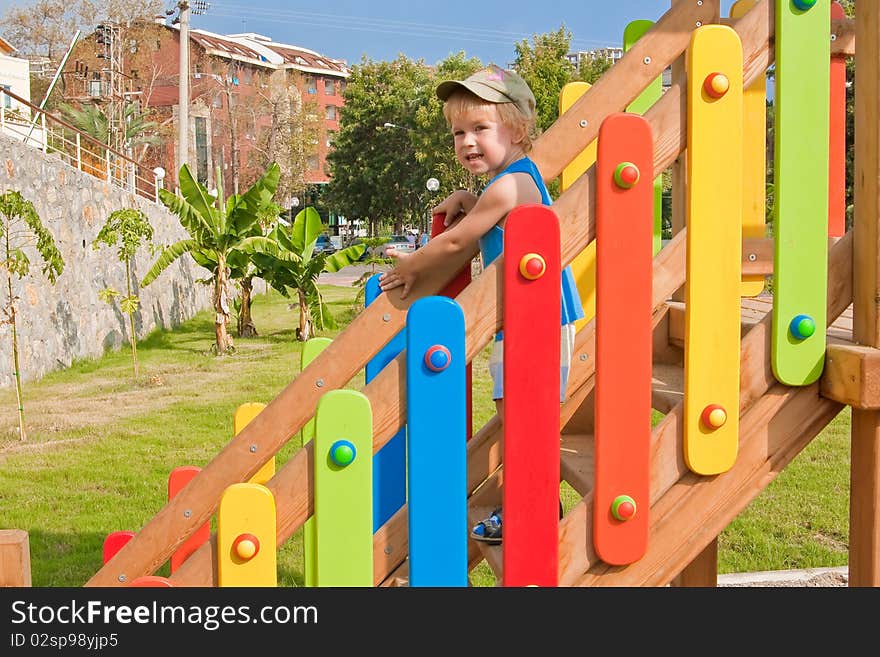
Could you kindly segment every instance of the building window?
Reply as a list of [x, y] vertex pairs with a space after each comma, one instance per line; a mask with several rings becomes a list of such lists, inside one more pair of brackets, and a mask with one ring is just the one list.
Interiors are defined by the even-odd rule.
[[[12, 104], [11, 103], [11, 98], [8, 94], [3, 94], [3, 107], [6, 109], [11, 109]], [[2, 84], [0, 87], [7, 91], [11, 91], [11, 85]]]
[[326, 119], [331, 120], [336, 120], [337, 116], [337, 109], [335, 105], [328, 105], [325, 109], [325, 113]]
[[325, 95], [330, 96], [336, 96], [335, 85], [335, 81], [331, 79], [325, 79], [324, 84], [324, 91]]
[[306, 79], [307, 93], [310, 94], [317, 94], [316, 82], [313, 77], [309, 77]]
[[307, 161], [307, 169], [311, 171], [318, 171], [319, 163], [317, 154], [313, 154], [308, 156]]
[[100, 97], [102, 94], [102, 84], [101, 80], [88, 80], [88, 95], [91, 97]]

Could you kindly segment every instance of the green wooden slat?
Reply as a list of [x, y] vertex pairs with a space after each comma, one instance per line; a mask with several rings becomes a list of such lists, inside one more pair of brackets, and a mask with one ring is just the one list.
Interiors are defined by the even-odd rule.
[[[303, 525], [304, 555], [304, 582], [307, 587], [316, 586], [316, 562], [314, 517], [310, 516]], [[304, 370], [332, 341], [329, 337], [314, 337], [305, 342], [301, 353], [300, 370]], [[313, 417], [303, 427], [301, 431], [301, 444], [305, 444], [314, 438], [315, 422]]]
[[[830, 0], [820, 0], [811, 8], [804, 11], [797, 9], [792, 0], [776, 0], [775, 57], [776, 64], [775, 121], [775, 191], [774, 226], [775, 233], [772, 344], [772, 370], [778, 380], [789, 385], [807, 385], [819, 378], [824, 364], [826, 317], [829, 130]], [[808, 315], [817, 328], [810, 338], [798, 339], [790, 332], [791, 321], [799, 315]]]
[[[662, 75], [653, 79], [637, 98], [627, 106], [626, 111], [642, 115], [662, 96]], [[653, 243], [652, 248], [655, 255], [661, 250], [662, 240], [662, 175], [655, 177], [653, 185], [654, 211]], [[654, 22], [649, 20], [635, 20], [625, 25], [623, 39], [625, 52], [629, 50], [638, 40], [653, 27]]]
[[[316, 585], [321, 587], [336, 586], [373, 586], [372, 481], [372, 418], [369, 400], [362, 392], [346, 389], [326, 392], [317, 403], [314, 446], [316, 569]], [[334, 445], [339, 441], [347, 441], [355, 446], [355, 454], [351, 463], [340, 465], [334, 462], [331, 456]]]

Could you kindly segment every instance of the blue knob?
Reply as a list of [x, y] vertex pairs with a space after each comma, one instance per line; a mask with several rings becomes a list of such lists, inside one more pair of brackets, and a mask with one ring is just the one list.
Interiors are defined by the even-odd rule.
[[816, 328], [815, 321], [809, 316], [805, 314], [798, 314], [791, 322], [789, 328], [791, 334], [795, 339], [802, 340], [807, 339], [815, 333]]
[[335, 441], [330, 448], [330, 458], [338, 466], [344, 467], [352, 463], [356, 456], [356, 449], [353, 443], [345, 439]]
[[816, 4], [816, 0], [792, 0], [795, 7], [802, 11], [806, 11], [812, 8]]

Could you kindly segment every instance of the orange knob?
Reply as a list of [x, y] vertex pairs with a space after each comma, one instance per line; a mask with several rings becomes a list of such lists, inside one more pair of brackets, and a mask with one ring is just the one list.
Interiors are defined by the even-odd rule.
[[726, 423], [727, 417], [726, 411], [721, 405], [715, 404], [709, 404], [703, 411], [701, 415], [701, 420], [705, 427], [712, 429], [718, 429]]
[[703, 87], [706, 93], [713, 98], [721, 98], [727, 93], [730, 87], [730, 83], [728, 77], [722, 73], [718, 72], [713, 72], [705, 79]]
[[238, 557], [246, 561], [251, 559], [258, 554], [260, 547], [260, 543], [258, 538], [252, 534], [245, 533], [238, 536], [233, 543], [233, 550]]

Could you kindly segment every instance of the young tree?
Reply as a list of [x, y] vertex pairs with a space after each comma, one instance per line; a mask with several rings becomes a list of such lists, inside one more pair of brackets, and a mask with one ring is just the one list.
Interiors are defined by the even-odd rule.
[[[113, 211], [92, 244], [93, 249], [97, 250], [103, 244], [112, 247], [118, 244], [117, 257], [125, 266], [126, 295], [120, 299], [120, 309], [129, 316], [129, 335], [133, 364], [134, 379], [137, 380], [139, 373], [137, 354], [137, 338], [134, 319], [134, 314], [139, 306], [139, 297], [132, 292], [131, 263], [134, 256], [145, 240], [149, 248], [152, 248], [153, 229], [147, 217], [142, 211], [130, 208]], [[100, 298], [110, 304], [120, 293], [110, 286], [99, 292]]]
[[317, 285], [317, 279], [321, 272], [335, 272], [356, 261], [364, 253], [364, 244], [353, 245], [329, 255], [324, 253], [315, 253], [314, 248], [318, 237], [324, 230], [319, 214], [313, 207], [307, 207], [300, 211], [289, 228], [280, 222], [274, 227], [265, 241], [251, 240], [241, 248], [249, 254], [268, 282], [285, 296], [296, 290], [299, 306], [299, 326], [296, 332], [298, 340], [305, 341], [312, 337], [313, 329], [336, 328], [336, 321], [326, 304]]
[[198, 264], [211, 272], [214, 290], [213, 305], [215, 312], [215, 339], [214, 348], [217, 355], [224, 355], [235, 347], [227, 329], [230, 317], [230, 258], [250, 241], [267, 240], [261, 234], [260, 219], [272, 201], [280, 174], [278, 165], [274, 163], [243, 195], [231, 194], [225, 202], [218, 170], [218, 192], [216, 198], [197, 181], [187, 165], [182, 166], [179, 173], [181, 197], [164, 189], [160, 190], [160, 200], [176, 215], [190, 236], [166, 248], [143, 278], [141, 285], [147, 286], [180, 256], [189, 253]]
[[0, 267], [5, 273], [7, 298], [3, 311], [5, 318], [0, 321], [11, 326], [12, 340], [13, 370], [18, 406], [20, 440], [26, 440], [16, 317], [17, 312], [16, 305], [17, 298], [13, 288], [13, 278], [22, 279], [29, 275], [31, 261], [25, 249], [32, 246], [43, 261], [42, 272], [53, 285], [63, 270], [64, 262], [51, 234], [43, 225], [33, 204], [16, 191], [8, 191], [0, 196], [0, 238], [2, 245]]

